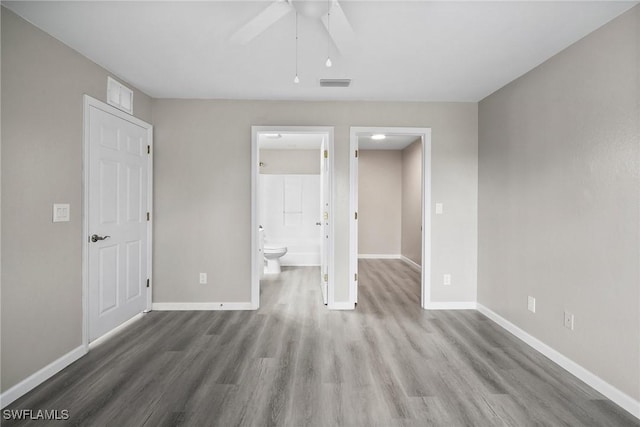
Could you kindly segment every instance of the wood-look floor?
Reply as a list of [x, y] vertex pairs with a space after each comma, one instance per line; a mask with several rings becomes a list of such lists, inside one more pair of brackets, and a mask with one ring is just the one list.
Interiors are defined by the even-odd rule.
[[[281, 426], [639, 426], [639, 421], [475, 311], [423, 311], [419, 306], [419, 275], [399, 260], [361, 260], [359, 302], [356, 311], [328, 311], [322, 302], [317, 268], [286, 268], [278, 280], [263, 281], [260, 311], [153, 312], [11, 405], [10, 409], [69, 409], [70, 419], [66, 424], [94, 426], [161, 426], [166, 425]], [[36, 426], [55, 424], [33, 421]], [[28, 425], [4, 421], [3, 425]]]

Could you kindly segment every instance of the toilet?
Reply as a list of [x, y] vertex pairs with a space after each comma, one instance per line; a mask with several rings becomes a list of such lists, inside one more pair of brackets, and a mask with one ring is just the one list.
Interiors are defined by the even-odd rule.
[[265, 241], [265, 233], [264, 229], [261, 225], [259, 228], [260, 240], [260, 244], [265, 262], [265, 265], [262, 273], [271, 275], [274, 274], [279, 274], [281, 271], [280, 258], [287, 253], [287, 246], [270, 244]]
[[265, 260], [266, 258], [265, 274], [279, 274], [281, 271], [280, 258], [287, 253], [287, 246], [282, 246], [265, 244], [263, 252]]

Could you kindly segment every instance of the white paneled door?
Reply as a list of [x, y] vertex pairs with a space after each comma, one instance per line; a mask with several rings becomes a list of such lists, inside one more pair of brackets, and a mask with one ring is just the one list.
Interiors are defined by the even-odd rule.
[[147, 307], [147, 294], [150, 262], [149, 227], [150, 150], [151, 126], [115, 111], [111, 107], [94, 103], [88, 106], [88, 171], [88, 213], [87, 229], [88, 235], [88, 263], [87, 267], [88, 289], [88, 322], [89, 342], [94, 340], [140, 313]]

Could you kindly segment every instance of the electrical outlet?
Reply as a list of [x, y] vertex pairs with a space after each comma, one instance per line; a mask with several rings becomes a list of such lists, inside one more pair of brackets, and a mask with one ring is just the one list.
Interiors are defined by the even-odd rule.
[[443, 284], [446, 285], [451, 285], [451, 274], [444, 274], [443, 277]]
[[564, 325], [567, 329], [574, 330], [574, 315], [571, 313], [565, 310], [564, 313]]
[[199, 278], [200, 284], [207, 284], [207, 273], [200, 273], [200, 277]]
[[439, 215], [442, 214], [443, 214], [443, 204], [441, 203], [436, 203], [435, 206], [435, 213]]
[[536, 300], [534, 297], [530, 296], [528, 296], [528, 301], [527, 306], [528, 310], [535, 314], [536, 311]]

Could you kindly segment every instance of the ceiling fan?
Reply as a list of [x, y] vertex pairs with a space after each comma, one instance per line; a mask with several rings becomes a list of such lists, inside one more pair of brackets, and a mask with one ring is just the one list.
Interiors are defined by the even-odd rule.
[[[338, 1], [339, 0], [276, 0], [232, 35], [230, 41], [234, 43], [243, 45], [247, 44], [286, 15], [294, 11], [306, 17], [320, 20], [329, 33], [335, 45], [343, 55], [352, 50], [356, 42], [355, 34]], [[328, 12], [330, 12], [330, 22], [328, 18]]]

